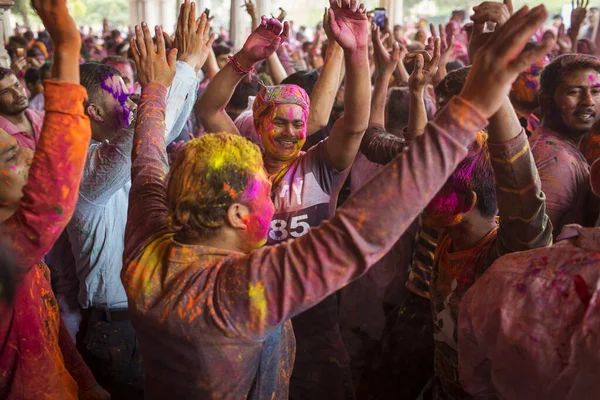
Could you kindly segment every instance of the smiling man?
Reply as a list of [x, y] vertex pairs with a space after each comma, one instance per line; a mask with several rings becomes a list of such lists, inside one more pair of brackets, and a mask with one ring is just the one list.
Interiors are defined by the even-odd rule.
[[[274, 245], [305, 236], [310, 229], [333, 216], [337, 197], [357, 153], [368, 122], [370, 98], [370, 84], [367, 48], [368, 40], [368, 24], [364, 7], [344, 0], [340, 4], [331, 0], [325, 23], [330, 26], [333, 38], [343, 50], [346, 69], [345, 91], [344, 95], [345, 115], [337, 121], [328, 137], [305, 152], [300, 151], [306, 141], [309, 122], [310, 99], [304, 89], [295, 85], [281, 85], [262, 88], [253, 104], [254, 125], [264, 147], [263, 162], [272, 185], [271, 198], [276, 209], [269, 225], [267, 244]], [[290, 399], [342, 399], [353, 398], [349, 356], [343, 344], [339, 324], [337, 299], [334, 293], [321, 302], [293, 319], [293, 328], [297, 346], [296, 357], [290, 385]], [[243, 47], [215, 77], [208, 86], [199, 104], [200, 116], [207, 131], [239, 133], [234, 123], [224, 111], [238, 83], [254, 68], [254, 64], [270, 57], [289, 36], [289, 24], [282, 25], [277, 19], [263, 17], [261, 24], [247, 40]], [[279, 345], [280, 334], [276, 331], [267, 341], [267, 346]], [[291, 336], [290, 323], [279, 327]], [[273, 359], [262, 361], [272, 364]]]
[[21, 84], [14, 73], [10, 69], [0, 68], [0, 127], [16, 140], [20, 147], [22, 147], [34, 150], [39, 139], [43, 123], [44, 113], [43, 111], [28, 110], [29, 102], [25, 89]]
[[554, 228], [554, 236], [560, 233], [564, 225], [574, 223], [588, 226], [587, 222], [590, 216], [586, 215], [586, 202], [590, 196], [589, 173], [590, 168], [586, 160], [578, 148], [583, 137], [590, 130], [600, 114], [600, 62], [593, 56], [568, 54], [557, 58], [543, 70], [540, 83], [540, 104], [543, 114], [541, 126], [530, 138], [531, 147], [542, 183], [542, 189], [546, 196], [547, 213], [551, 220]]

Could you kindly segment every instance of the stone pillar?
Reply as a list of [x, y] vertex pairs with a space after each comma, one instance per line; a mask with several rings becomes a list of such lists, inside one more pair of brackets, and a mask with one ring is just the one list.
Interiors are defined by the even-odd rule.
[[403, 25], [403, 0], [380, 0], [380, 7], [384, 7], [386, 10], [389, 22], [390, 29], [394, 30], [393, 29], [394, 25], [399, 24]]
[[5, 46], [7, 40], [7, 36], [11, 30], [10, 23], [10, 13], [10, 9], [15, 3], [11, 0], [0, 0], [0, 62], [0, 66], [6, 68], [10, 68], [10, 60], [7, 52]]
[[[274, 12], [273, 10], [269, 10], [269, 5], [270, 1], [268, 0], [256, 0], [256, 9], [259, 20], [263, 15], [270, 17], [270, 12]], [[277, 15], [274, 16], [277, 17]]]
[[134, 27], [141, 22], [139, 16], [139, 1], [137, 0], [129, 0], [129, 28], [130, 26], [132, 32], [134, 31]]
[[244, 3], [243, 0], [231, 0], [230, 19], [230, 39], [234, 44], [234, 51], [239, 50], [243, 45], [247, 36], [246, 34], [248, 26], [248, 19], [246, 18], [245, 11], [242, 7]]

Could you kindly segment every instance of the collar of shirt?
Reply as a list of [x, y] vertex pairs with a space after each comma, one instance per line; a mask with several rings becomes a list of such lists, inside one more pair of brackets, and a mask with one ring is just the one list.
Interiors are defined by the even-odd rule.
[[[25, 114], [28, 119], [31, 123], [33, 128], [36, 139], [39, 138], [42, 126], [43, 126], [44, 112], [34, 110], [26, 109]], [[9, 135], [14, 136], [23, 133], [23, 131], [19, 130], [14, 124], [3, 117], [0, 117], [0, 128], [4, 129]]]
[[558, 236], [557, 241], [573, 239], [574, 245], [585, 250], [597, 252], [600, 251], [600, 228], [585, 228], [579, 225], [566, 225], [563, 229], [560, 235]]

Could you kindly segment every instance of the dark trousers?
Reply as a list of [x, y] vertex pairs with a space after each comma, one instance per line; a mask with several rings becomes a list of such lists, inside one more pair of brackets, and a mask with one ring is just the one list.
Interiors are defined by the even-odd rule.
[[[363, 379], [357, 391], [357, 398], [368, 400], [382, 400], [393, 399], [412, 400], [417, 399], [426, 385], [434, 374], [433, 361], [434, 353], [433, 322], [429, 300], [421, 297], [408, 291], [406, 296], [401, 303], [389, 316], [383, 336], [380, 349], [374, 358], [368, 376]], [[431, 398], [430, 391], [425, 391], [423, 399]]]
[[296, 341], [296, 354], [294, 368], [290, 382], [290, 400], [351, 400], [355, 399], [350, 368], [350, 360], [342, 339], [338, 319], [338, 309], [337, 300], [335, 294], [330, 296], [317, 305], [292, 319]]
[[[77, 338], [77, 346], [82, 356], [100, 385], [110, 393], [112, 400], [143, 400], [144, 396], [145, 372], [140, 350], [131, 321], [124, 318], [117, 320], [113, 319], [110, 312], [106, 313], [86, 310]], [[126, 315], [126, 311], [122, 311], [120, 315]]]

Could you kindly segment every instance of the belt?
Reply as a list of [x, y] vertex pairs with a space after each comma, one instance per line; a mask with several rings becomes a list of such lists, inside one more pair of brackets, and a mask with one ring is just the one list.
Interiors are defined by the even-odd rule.
[[130, 316], [129, 311], [126, 309], [95, 308], [90, 308], [92, 309], [88, 309], [90, 321], [104, 321], [108, 322], [117, 321], [130, 321]]

